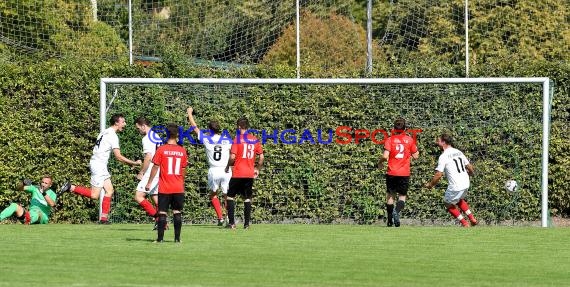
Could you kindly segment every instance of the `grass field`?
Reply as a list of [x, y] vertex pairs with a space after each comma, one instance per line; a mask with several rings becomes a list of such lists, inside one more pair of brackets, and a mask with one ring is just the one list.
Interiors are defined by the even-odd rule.
[[387, 228], [382, 226], [334, 225], [253, 225], [251, 230], [229, 230], [207, 225], [184, 225], [182, 231], [182, 244], [173, 243], [173, 230], [167, 231], [164, 244], [151, 243], [155, 236], [151, 225], [63, 225], [29, 226], [15, 225], [0, 225], [0, 286], [222, 286], [226, 287], [247, 286], [570, 286], [570, 228], [504, 227], [481, 227], [466, 229], [453, 226], [443, 227], [415, 227]]

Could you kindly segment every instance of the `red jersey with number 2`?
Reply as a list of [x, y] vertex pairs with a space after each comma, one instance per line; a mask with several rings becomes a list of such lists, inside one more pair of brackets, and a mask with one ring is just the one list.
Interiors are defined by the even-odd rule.
[[184, 147], [176, 144], [166, 144], [159, 147], [156, 151], [152, 161], [156, 165], [160, 166], [160, 170], [158, 186], [158, 192], [163, 194], [184, 193], [184, 182], [185, 168], [188, 163], [187, 153]]
[[385, 141], [384, 146], [385, 150], [389, 151], [388, 165], [387, 170], [387, 175], [400, 176], [410, 176], [410, 168], [411, 154], [412, 154], [418, 151], [416, 144], [412, 137], [409, 136], [404, 133], [401, 133], [390, 137]]
[[255, 156], [263, 153], [262, 145], [258, 139], [254, 136], [250, 134], [247, 134], [247, 139], [242, 135], [235, 138], [231, 148], [231, 154], [235, 154], [235, 158], [234, 167], [232, 171], [232, 178], [254, 178]]

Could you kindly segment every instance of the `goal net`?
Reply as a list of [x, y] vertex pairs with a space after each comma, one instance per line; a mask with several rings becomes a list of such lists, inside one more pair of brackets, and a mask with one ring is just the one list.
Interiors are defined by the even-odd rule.
[[[444, 207], [443, 196], [447, 183], [444, 179], [433, 190], [422, 187], [433, 175], [440, 151], [434, 144], [435, 138], [443, 132], [451, 133], [455, 140], [455, 146], [464, 152], [476, 169], [467, 199], [479, 220], [488, 224], [520, 224], [541, 219], [542, 226], [546, 225], [548, 135], [551, 91], [548, 78], [512, 78], [456, 79], [101, 79], [101, 129], [107, 126], [106, 120], [114, 113], [124, 113], [128, 126], [120, 136], [122, 153], [132, 158], [142, 158], [141, 138], [134, 126], [134, 118], [143, 115], [150, 119], [153, 126], [162, 126], [172, 122], [189, 129], [185, 108], [193, 106], [198, 127], [205, 128], [211, 119], [219, 120], [222, 128], [235, 135], [236, 120], [243, 115], [249, 119], [252, 131], [263, 143], [266, 164], [254, 185], [253, 222], [354, 223], [382, 223], [385, 218], [385, 169], [379, 170], [376, 164], [383, 151], [383, 140], [391, 131], [395, 120], [400, 116], [406, 120], [409, 133], [416, 136], [421, 157], [413, 161], [408, 200], [401, 216], [403, 224], [454, 224]], [[185, 138], [183, 143], [189, 153], [190, 164], [187, 170], [184, 220], [188, 223], [215, 222], [215, 214], [208, 199], [207, 178], [208, 167], [203, 146]], [[113, 160], [109, 165], [116, 191], [113, 201], [112, 218], [115, 222], [151, 222], [133, 199], [136, 183], [135, 172]], [[504, 183], [511, 179], [518, 181], [518, 190], [512, 194], [504, 190]]]

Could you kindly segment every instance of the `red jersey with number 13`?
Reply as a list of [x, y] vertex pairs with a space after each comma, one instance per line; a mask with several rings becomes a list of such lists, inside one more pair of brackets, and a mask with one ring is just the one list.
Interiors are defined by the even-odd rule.
[[410, 159], [412, 154], [418, 151], [416, 144], [413, 138], [403, 133], [389, 137], [385, 142], [384, 147], [385, 150], [389, 151], [388, 165], [387, 170], [387, 175], [400, 176], [410, 176]]
[[235, 158], [234, 167], [232, 171], [232, 178], [254, 178], [255, 156], [263, 153], [262, 145], [258, 139], [254, 135], [247, 134], [247, 141], [243, 134], [235, 138], [231, 148], [231, 154], [235, 154]]
[[152, 161], [156, 165], [160, 166], [160, 172], [158, 186], [158, 192], [164, 194], [184, 193], [184, 182], [185, 168], [188, 163], [187, 153], [184, 147], [176, 144], [166, 144], [159, 147], [156, 151]]

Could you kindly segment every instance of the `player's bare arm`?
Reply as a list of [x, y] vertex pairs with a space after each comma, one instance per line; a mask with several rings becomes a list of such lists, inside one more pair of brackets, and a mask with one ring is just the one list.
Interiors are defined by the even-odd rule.
[[26, 186], [30, 186], [32, 185], [32, 181], [29, 179], [24, 179], [24, 180], [18, 183], [17, 189], [23, 191]]
[[263, 153], [258, 155], [258, 159], [257, 164], [254, 168], [254, 176], [256, 179], [259, 174], [259, 171], [262, 169], [264, 161], [264, 157]]
[[147, 170], [150, 165], [152, 158], [152, 154], [150, 153], [146, 153], [144, 158], [143, 161], [142, 166], [140, 171], [137, 175], [137, 179], [142, 180], [143, 177]]
[[113, 153], [116, 158], [121, 162], [134, 166], [141, 165], [141, 160], [133, 161], [125, 157], [121, 154], [120, 149], [113, 149]]
[[382, 155], [379, 159], [378, 166], [379, 169], [382, 169], [383, 167], [383, 163], [387, 161], [388, 161], [389, 157], [390, 154], [388, 150], [384, 150], [383, 154]]
[[467, 172], [471, 177], [474, 176], [474, 168], [472, 164], [467, 164], [466, 166]]
[[419, 151], [414, 152], [416, 153], [411, 154], [411, 157], [414, 159], [418, 159], [419, 157]]
[[42, 193], [42, 195], [50, 207], [55, 207], [55, 203], [52, 199], [45, 191], [41, 191]]
[[443, 172], [437, 171], [434, 175], [431, 181], [425, 184], [425, 187], [428, 188], [433, 188], [439, 181], [442, 177], [443, 176]]
[[225, 169], [225, 172], [228, 173], [230, 169], [230, 167], [234, 165], [235, 161], [235, 159], [236, 155], [232, 153], [230, 156], [229, 160], [228, 158], [228, 163]]
[[192, 107], [188, 107], [187, 109], [187, 113], [190, 126], [193, 127], [193, 131], [197, 134], [199, 133], [199, 129], [194, 119], [193, 114], [193, 109]]

